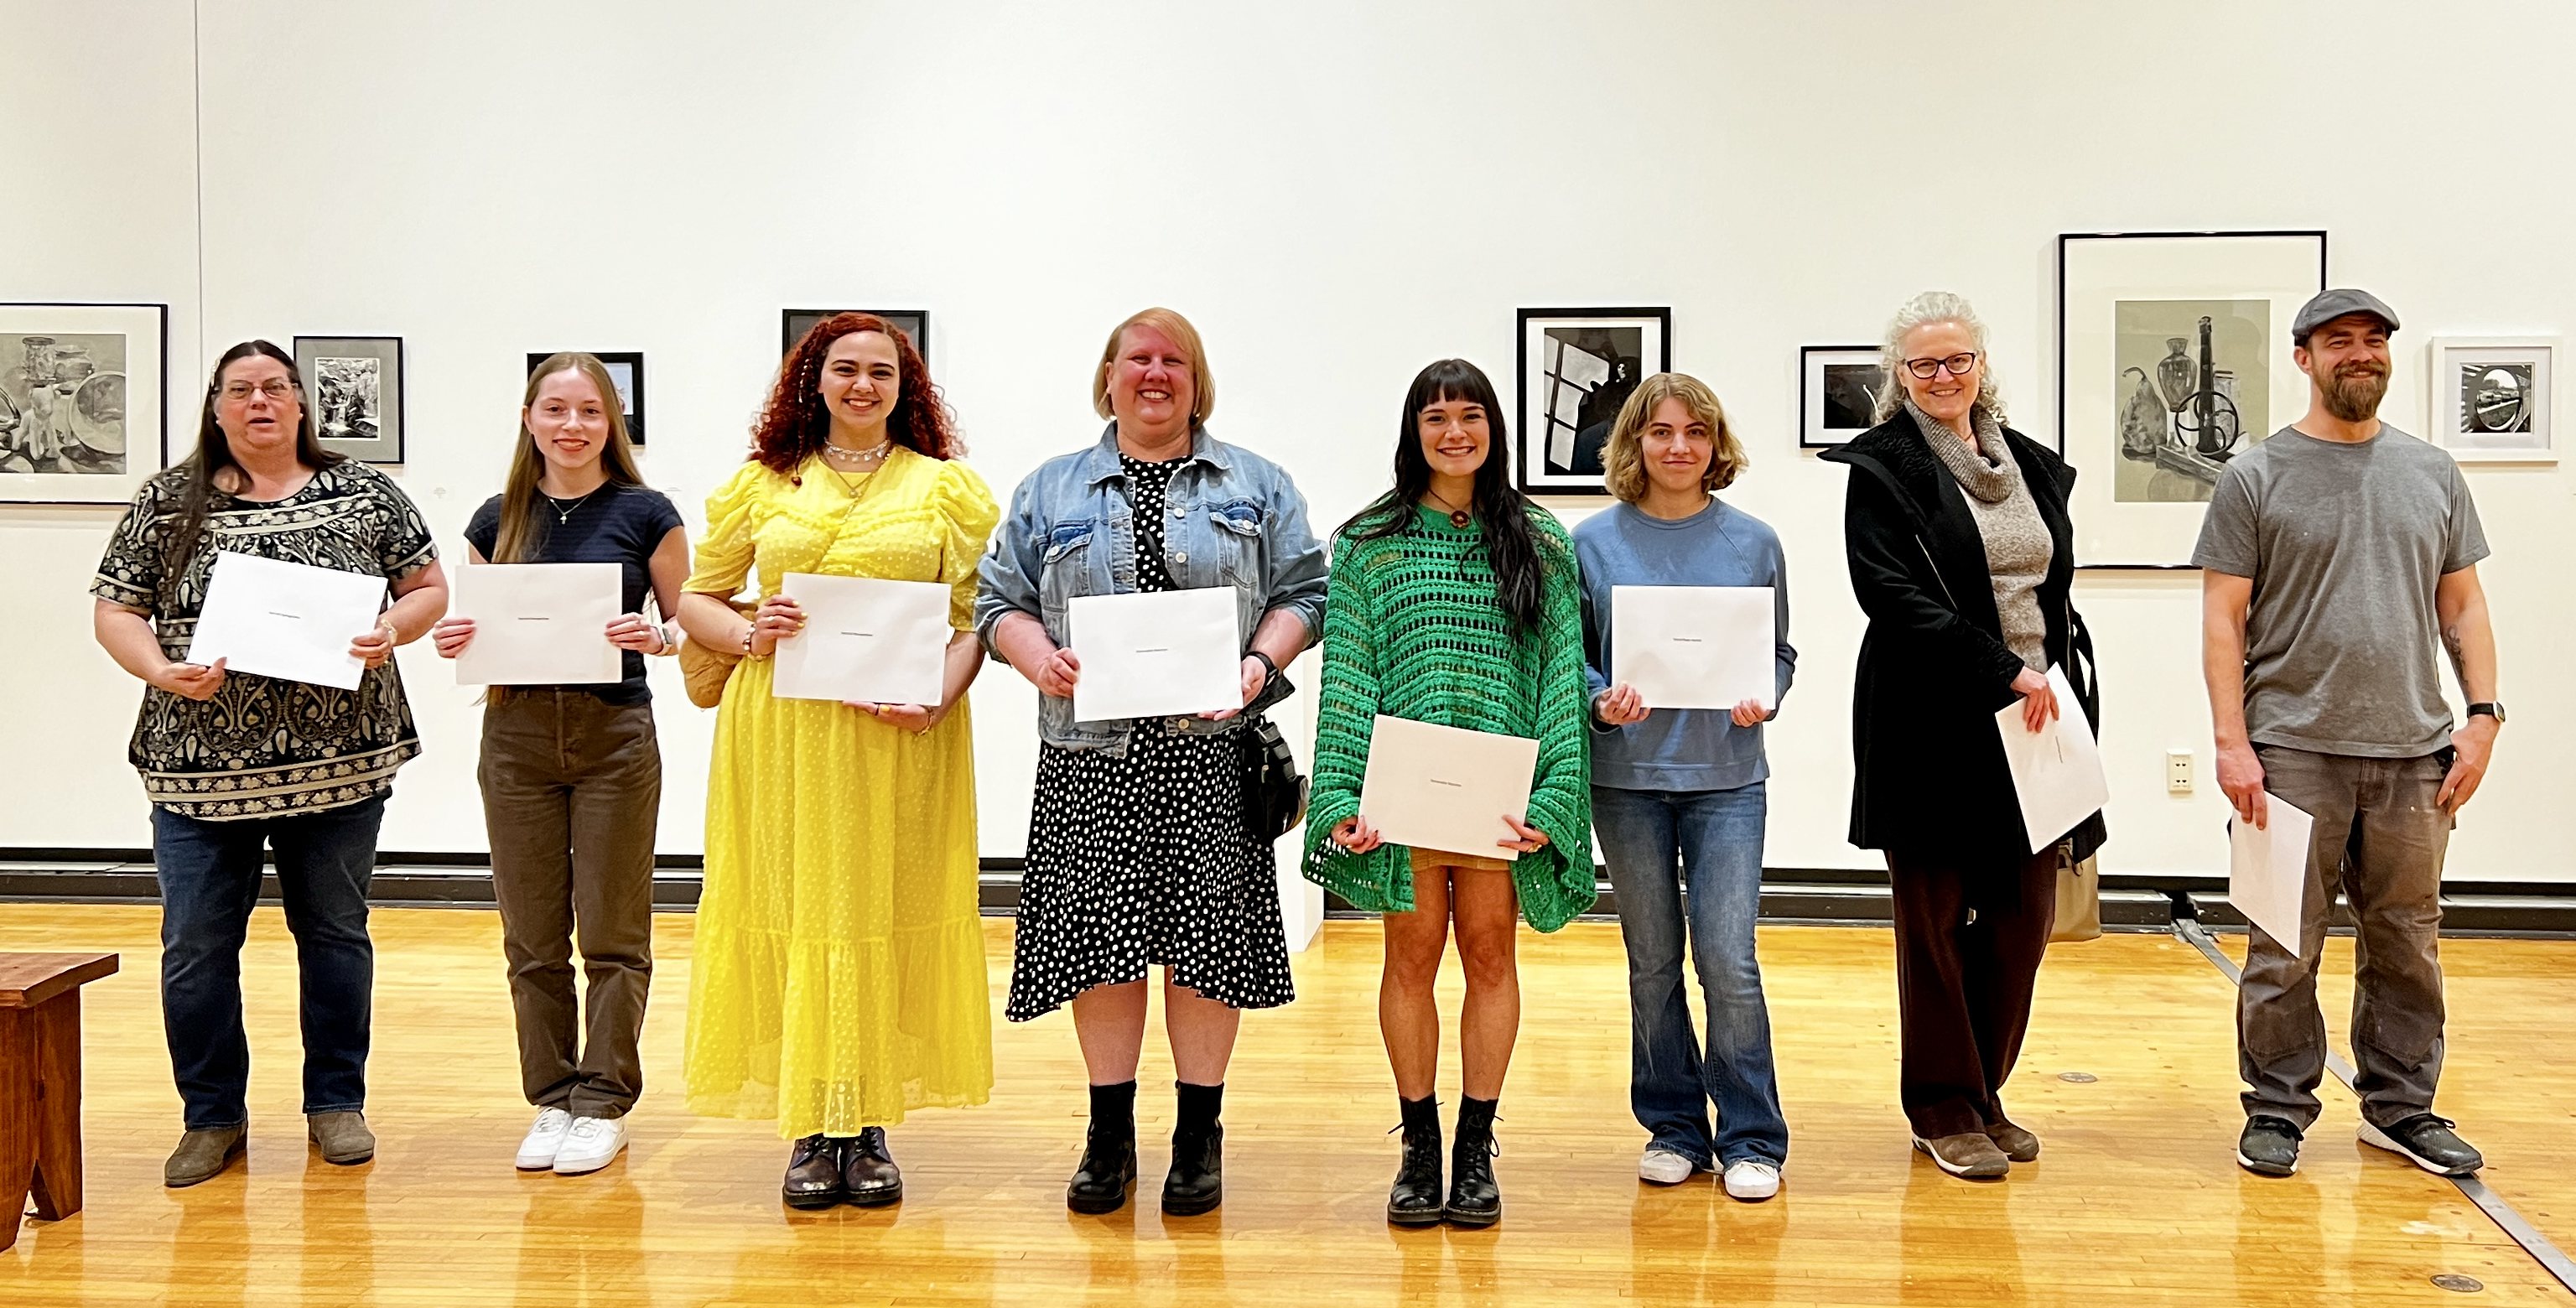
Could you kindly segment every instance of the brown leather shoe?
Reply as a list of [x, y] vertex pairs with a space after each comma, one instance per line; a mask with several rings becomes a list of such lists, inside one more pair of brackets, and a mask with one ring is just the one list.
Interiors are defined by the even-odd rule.
[[221, 1173], [246, 1150], [246, 1125], [218, 1128], [185, 1130], [181, 1141], [165, 1163], [165, 1187], [183, 1188], [204, 1182]]
[[1929, 1138], [1913, 1137], [1913, 1147], [1929, 1156], [1943, 1171], [1962, 1178], [1983, 1180], [2003, 1178], [2010, 1171], [2010, 1160], [1983, 1131]]
[[885, 1206], [900, 1202], [903, 1192], [901, 1172], [888, 1151], [884, 1127], [868, 1126], [857, 1137], [836, 1141], [847, 1202], [860, 1207]]
[[346, 1166], [367, 1163], [375, 1152], [376, 1140], [361, 1114], [353, 1110], [308, 1114], [308, 1136], [326, 1162]]
[[829, 1208], [842, 1202], [846, 1195], [840, 1161], [840, 1142], [818, 1133], [796, 1140], [782, 1186], [782, 1199], [788, 1206], [801, 1209]]
[[2033, 1133], [2008, 1121], [1996, 1121], [1985, 1126], [1985, 1134], [2012, 1163], [2026, 1163], [2035, 1161], [2040, 1153], [2040, 1139]]

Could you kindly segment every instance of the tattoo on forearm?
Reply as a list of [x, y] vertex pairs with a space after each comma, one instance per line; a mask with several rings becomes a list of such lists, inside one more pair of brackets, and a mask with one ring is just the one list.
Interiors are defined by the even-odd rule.
[[2456, 623], [2442, 627], [2440, 637], [2456, 674], [2461, 680], [2462, 688], [2466, 694], [2466, 671], [2463, 638], [2461, 629]]

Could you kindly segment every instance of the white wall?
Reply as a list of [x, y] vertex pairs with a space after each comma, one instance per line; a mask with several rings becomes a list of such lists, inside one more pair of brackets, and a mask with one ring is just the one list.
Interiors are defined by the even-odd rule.
[[[1802, 679], [1774, 733], [1773, 865], [1871, 867], [1844, 843], [1850, 665], [1860, 630], [1838, 549], [1842, 471], [1795, 451], [1797, 346], [1870, 339], [1904, 295], [1946, 285], [1980, 304], [2019, 426], [2053, 429], [2052, 237], [2060, 231], [2328, 227], [2334, 281], [2371, 286], [2408, 320], [2390, 413], [2420, 428], [2426, 335], [2564, 328], [2576, 288], [2565, 159], [2576, 113], [2554, 87], [2576, 14], [2557, 4], [1946, 4], [1344, 4], [1288, 6], [512, 3], [370, 6], [252, 0], [67, 5], [0, 0], [10, 47], [56, 51], [0, 75], [0, 117], [88, 133], [0, 207], [0, 298], [171, 301], [175, 393], [189, 397], [210, 356], [245, 335], [397, 333], [406, 339], [411, 463], [399, 473], [448, 545], [504, 467], [525, 350], [638, 348], [648, 354], [649, 476], [691, 512], [736, 459], [774, 357], [781, 306], [927, 307], [936, 369], [998, 494], [1041, 458], [1092, 439], [1086, 372], [1109, 325], [1148, 302], [1178, 306], [1203, 328], [1221, 385], [1215, 429], [1289, 465], [1327, 525], [1383, 486], [1403, 384], [1429, 358], [1461, 353], [1510, 386], [1516, 305], [1670, 303], [1677, 366], [1711, 380], [1750, 439], [1756, 465], [1731, 498], [1781, 528], [1791, 560]], [[113, 511], [0, 508], [0, 600], [16, 616], [0, 683], [0, 846], [141, 846], [144, 807], [121, 750], [136, 691], [89, 642], [84, 584]], [[2477, 468], [2513, 726], [2454, 847], [2454, 878], [2576, 880], [2576, 813], [2565, 802], [2576, 694], [2542, 668], [2570, 636], [2571, 483], [2555, 468]], [[2191, 575], [2087, 575], [2078, 594], [2103, 643], [2117, 871], [2209, 872], [2224, 859], [2196, 661], [2196, 583]], [[430, 751], [400, 782], [384, 843], [395, 850], [475, 850], [474, 708], [421, 646], [402, 655]], [[976, 689], [986, 854], [1020, 853], [1034, 747], [1030, 691], [998, 667]], [[708, 721], [669, 684], [661, 701], [669, 776], [662, 845], [696, 851]], [[2163, 753], [2196, 748], [2203, 792], [2168, 798]]]

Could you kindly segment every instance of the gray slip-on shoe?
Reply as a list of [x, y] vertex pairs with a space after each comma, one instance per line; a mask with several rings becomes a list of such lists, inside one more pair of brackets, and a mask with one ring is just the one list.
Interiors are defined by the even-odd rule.
[[316, 1145], [325, 1161], [337, 1165], [354, 1165], [370, 1161], [375, 1150], [376, 1140], [359, 1111], [340, 1111], [308, 1114], [308, 1132], [310, 1141]]
[[1928, 1157], [1942, 1170], [1954, 1176], [1977, 1180], [2000, 1179], [2009, 1173], [2010, 1159], [1982, 1130], [1928, 1139], [1918, 1136], [1913, 1138], [1913, 1146]]
[[168, 1188], [183, 1188], [201, 1183], [221, 1173], [245, 1151], [247, 1126], [237, 1125], [230, 1127], [186, 1130], [177, 1147], [165, 1162], [164, 1181]]

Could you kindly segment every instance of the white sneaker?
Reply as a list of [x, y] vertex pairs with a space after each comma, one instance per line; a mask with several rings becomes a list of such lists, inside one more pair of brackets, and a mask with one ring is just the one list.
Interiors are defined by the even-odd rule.
[[547, 1107], [540, 1110], [517, 1152], [515, 1165], [519, 1170], [538, 1171], [552, 1169], [573, 1120], [568, 1112], [559, 1108]]
[[625, 1118], [609, 1119], [579, 1117], [572, 1119], [569, 1131], [553, 1163], [553, 1170], [558, 1175], [578, 1175], [596, 1171], [608, 1165], [626, 1146]]
[[1729, 1196], [1740, 1201], [1755, 1202], [1770, 1199], [1778, 1193], [1781, 1182], [1779, 1167], [1765, 1160], [1748, 1158], [1728, 1164], [1723, 1173], [1724, 1189]]
[[1688, 1180], [1693, 1174], [1701, 1169], [1691, 1159], [1665, 1148], [1654, 1146], [1645, 1151], [1639, 1164], [1638, 1175], [1642, 1181], [1658, 1185], [1676, 1185]]

